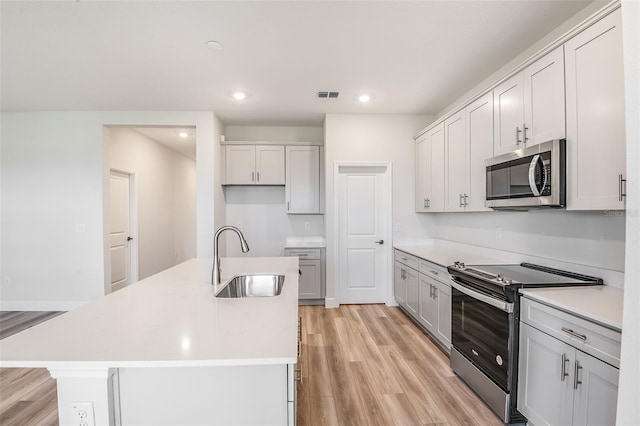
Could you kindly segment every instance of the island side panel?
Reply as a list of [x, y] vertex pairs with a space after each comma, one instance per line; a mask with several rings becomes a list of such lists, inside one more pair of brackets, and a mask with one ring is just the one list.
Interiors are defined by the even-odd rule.
[[119, 368], [120, 412], [123, 425], [144, 424], [152, 424], [157, 426], [206, 424], [211, 425], [287, 425], [287, 365], [262, 365], [257, 366], [179, 367], [157, 368]]

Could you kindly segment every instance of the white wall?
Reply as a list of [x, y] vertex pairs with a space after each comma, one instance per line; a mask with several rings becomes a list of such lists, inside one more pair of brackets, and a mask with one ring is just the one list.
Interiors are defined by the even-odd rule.
[[[338, 162], [387, 162], [393, 165], [393, 239], [415, 239], [431, 237], [426, 230], [431, 218], [427, 215], [418, 215], [414, 213], [414, 194], [415, 144], [413, 137], [418, 131], [432, 121], [433, 117], [423, 116], [357, 114], [327, 114], [325, 121], [325, 149], [326, 209], [325, 222], [327, 245], [327, 269], [326, 273], [327, 281], [326, 294], [328, 299], [336, 299], [335, 266], [334, 258], [338, 245], [333, 236], [338, 222], [333, 213], [334, 207], [334, 184], [333, 180], [334, 164]], [[332, 305], [335, 301], [329, 300], [327, 304]]]
[[[265, 187], [235, 186], [224, 188], [226, 207], [226, 224], [233, 225], [241, 229], [250, 246], [250, 252], [242, 255], [237, 237], [228, 233], [223, 234], [226, 238], [226, 255], [231, 256], [282, 256], [286, 237], [293, 236], [324, 236], [324, 215], [286, 215], [284, 186]], [[324, 129], [320, 127], [268, 126], [225, 126], [224, 133], [227, 141], [238, 141], [313, 142], [324, 143]]]
[[[164, 125], [195, 126], [198, 159], [197, 256], [210, 256], [212, 251], [210, 242], [214, 227], [214, 162], [219, 153], [214, 141], [215, 115], [210, 112], [5, 112], [0, 116], [2, 153], [0, 158], [2, 190], [0, 195], [2, 208], [0, 231], [2, 250], [0, 262], [1, 310], [67, 310], [103, 295], [108, 287], [104, 271], [108, 265], [108, 241], [103, 240], [106, 212], [103, 190], [109, 171], [103, 139], [104, 126], [115, 125], [143, 126]], [[76, 232], [76, 225], [84, 225], [84, 232]]]
[[623, 319], [623, 328], [617, 418], [617, 425], [640, 425], [640, 405], [637, 400], [640, 393], [640, 360], [638, 356], [640, 352], [640, 305], [640, 211], [640, 150], [640, 86], [639, 82], [640, 68], [640, 3], [636, 0], [622, 1], [623, 36], [625, 71], [627, 151], [626, 248]]
[[137, 225], [138, 233], [133, 237], [137, 238], [140, 280], [196, 256], [196, 165], [194, 161], [139, 133], [127, 128], [111, 127], [109, 131], [109, 163], [111, 168], [135, 174], [138, 212]]

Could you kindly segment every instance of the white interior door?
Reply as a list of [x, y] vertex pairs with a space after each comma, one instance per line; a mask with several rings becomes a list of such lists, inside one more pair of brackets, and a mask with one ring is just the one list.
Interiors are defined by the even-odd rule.
[[340, 291], [339, 304], [358, 303], [385, 303], [389, 280], [387, 276], [388, 267], [391, 263], [388, 248], [391, 244], [388, 226], [390, 222], [390, 166], [338, 166], [338, 231], [339, 235], [338, 262], [338, 287]]
[[110, 176], [110, 248], [111, 270], [111, 290], [115, 291], [131, 283], [131, 240], [130, 231], [131, 227], [130, 208], [130, 175], [111, 170]]

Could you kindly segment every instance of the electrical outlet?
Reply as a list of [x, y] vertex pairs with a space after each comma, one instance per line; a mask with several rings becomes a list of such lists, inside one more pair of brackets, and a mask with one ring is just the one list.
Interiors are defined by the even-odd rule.
[[74, 426], [95, 426], [95, 422], [94, 411], [92, 402], [79, 402], [71, 404], [72, 412], [72, 421]]
[[304, 224], [305, 230], [309, 230], [311, 229], [311, 225], [310, 222], [305, 222]]

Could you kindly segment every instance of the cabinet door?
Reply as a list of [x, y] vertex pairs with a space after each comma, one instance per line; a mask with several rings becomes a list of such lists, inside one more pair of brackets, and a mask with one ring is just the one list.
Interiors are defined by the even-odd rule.
[[483, 161], [493, 156], [493, 139], [494, 135], [493, 118], [493, 92], [490, 92], [465, 108], [467, 127], [467, 138], [469, 145], [468, 154], [469, 162], [469, 182], [467, 202], [467, 211], [486, 211], [491, 209], [485, 207], [486, 191], [486, 169]]
[[430, 141], [427, 134], [423, 134], [416, 142], [415, 189], [415, 212], [427, 212], [427, 198], [428, 198], [431, 185], [430, 148]]
[[522, 147], [524, 118], [524, 103], [523, 74], [520, 72], [495, 88], [493, 92], [494, 94], [494, 155], [498, 155], [516, 150]]
[[228, 145], [225, 147], [226, 153], [226, 163], [225, 168], [227, 185], [250, 185], [255, 183], [255, 146], [251, 145]]
[[394, 297], [397, 303], [402, 306], [406, 306], [406, 290], [405, 271], [404, 273], [405, 267], [400, 263], [395, 261], [394, 266]]
[[285, 159], [284, 146], [255, 146], [256, 160], [256, 179], [255, 183], [261, 185], [285, 185]]
[[428, 208], [427, 212], [444, 212], [445, 171], [445, 150], [444, 123], [440, 124], [431, 135], [430, 140], [430, 154], [431, 184]]
[[410, 268], [405, 268], [406, 298], [407, 308], [410, 313], [418, 320], [419, 302], [419, 280], [417, 271]]
[[524, 106], [526, 131], [523, 135], [525, 146], [530, 146], [554, 139], [560, 139], [565, 137], [565, 97], [564, 66], [563, 47], [561, 46], [538, 60], [523, 71], [524, 87]]
[[620, 175], [626, 175], [625, 158], [625, 123], [623, 61], [620, 8], [568, 41], [565, 45], [567, 119], [567, 210], [596, 210], [623, 209], [625, 205], [621, 193]]
[[320, 260], [299, 260], [299, 299], [315, 299], [322, 298], [321, 277], [321, 269]]
[[466, 121], [465, 111], [463, 110], [445, 120], [445, 172], [446, 176], [445, 183], [445, 211], [464, 211], [465, 207], [468, 184], [468, 144], [465, 121]]
[[573, 425], [616, 425], [616, 414], [618, 387], [619, 370], [593, 357], [578, 350], [575, 361], [577, 366], [574, 370], [574, 385], [575, 389], [573, 415]]
[[537, 426], [548, 425], [570, 425], [572, 420], [573, 393], [572, 368], [575, 358], [575, 349], [568, 345], [526, 324], [521, 322], [520, 327], [518, 381], [518, 393], [517, 408], [529, 421]]
[[429, 331], [434, 334], [435, 330], [435, 326], [437, 319], [437, 307], [434, 302], [433, 293], [434, 292], [433, 279], [423, 274], [419, 274], [419, 297], [420, 301], [419, 312], [419, 322]]
[[436, 338], [448, 349], [450, 349], [451, 343], [450, 344], [451, 336], [451, 290], [449, 286], [441, 282], [436, 281], [435, 284], [434, 294], [435, 304], [437, 308], [437, 321]]
[[287, 213], [320, 213], [320, 175], [319, 146], [286, 146], [286, 191]]

